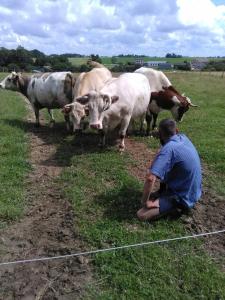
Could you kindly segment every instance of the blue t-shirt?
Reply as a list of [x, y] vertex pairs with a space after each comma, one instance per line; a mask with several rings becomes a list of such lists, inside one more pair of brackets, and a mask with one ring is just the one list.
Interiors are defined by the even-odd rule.
[[198, 201], [201, 196], [201, 181], [202, 181], [200, 160], [196, 149], [190, 140], [183, 134], [177, 134], [172, 136], [165, 145], [163, 145], [158, 154], [154, 160], [150, 169], [151, 173], [158, 177], [162, 181], [166, 183], [169, 190], [180, 198], [183, 203], [189, 207], [193, 207], [196, 201]]

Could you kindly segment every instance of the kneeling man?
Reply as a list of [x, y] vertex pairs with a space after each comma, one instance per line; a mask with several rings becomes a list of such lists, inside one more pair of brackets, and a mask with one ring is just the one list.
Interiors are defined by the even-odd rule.
[[[180, 134], [176, 132], [176, 122], [170, 119], [163, 119], [159, 125], [159, 138], [162, 146], [152, 163], [147, 173], [142, 199], [142, 203], [143, 207], [137, 212], [137, 215], [140, 220], [148, 220], [168, 214], [178, 209], [182, 211], [188, 210], [194, 206], [201, 196], [201, 182], [202, 178], [201, 173], [201, 168], [199, 156], [196, 149], [192, 143], [184, 134]], [[160, 187], [159, 191], [152, 193], [157, 178], [160, 178]]]

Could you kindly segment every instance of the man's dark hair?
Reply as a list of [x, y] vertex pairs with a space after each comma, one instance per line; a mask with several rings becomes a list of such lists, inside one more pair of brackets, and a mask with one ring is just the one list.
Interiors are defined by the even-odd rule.
[[163, 119], [159, 124], [159, 129], [163, 134], [164, 135], [168, 137], [170, 137], [174, 135], [175, 133], [176, 135], [176, 122], [174, 120], [170, 119]]

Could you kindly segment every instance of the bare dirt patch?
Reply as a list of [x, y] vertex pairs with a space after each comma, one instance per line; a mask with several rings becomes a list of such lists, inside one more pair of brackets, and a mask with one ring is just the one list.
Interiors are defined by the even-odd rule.
[[[187, 229], [194, 233], [200, 233], [214, 231], [222, 229], [225, 229], [225, 198], [216, 194], [208, 186], [204, 185], [203, 188], [203, 194], [201, 199], [194, 209], [191, 211], [190, 215], [181, 217]], [[131, 139], [127, 139], [126, 144], [127, 150], [133, 158], [134, 162], [132, 166], [129, 170], [131, 173], [133, 175], [144, 182], [146, 171], [149, 166], [155, 155], [155, 152], [150, 150], [144, 143], [138, 142]], [[211, 254], [218, 259], [225, 254], [225, 234], [219, 234], [204, 239], [206, 247], [210, 254]], [[203, 172], [203, 176], [207, 174], [207, 170], [205, 166]], [[224, 269], [225, 267], [225, 261], [222, 262]]]
[[[34, 127], [33, 118], [30, 117], [29, 121], [22, 124], [16, 120], [10, 125], [15, 126], [22, 125], [29, 134], [30, 142], [30, 161], [33, 167], [33, 170], [27, 179], [27, 208], [24, 216], [20, 221], [13, 224], [6, 229], [0, 232], [0, 238], [1, 244], [0, 249], [1, 261], [12, 261], [20, 259], [26, 259], [38, 257], [54, 256], [75, 253], [86, 248], [80, 237], [77, 229], [74, 224], [76, 224], [73, 209], [68, 201], [64, 199], [57, 178], [60, 174], [62, 170], [69, 162], [63, 159], [62, 156], [67, 154], [68, 149], [61, 147], [57, 147], [63, 139], [67, 133], [64, 128], [64, 124], [58, 125], [52, 130], [48, 126]], [[0, 286], [0, 299], [5, 300], [18, 299], [23, 300], [58, 299], [67, 300], [80, 298], [84, 289], [91, 279], [91, 270], [87, 258], [61, 260], [6, 266], [0, 268], [1, 285]]]

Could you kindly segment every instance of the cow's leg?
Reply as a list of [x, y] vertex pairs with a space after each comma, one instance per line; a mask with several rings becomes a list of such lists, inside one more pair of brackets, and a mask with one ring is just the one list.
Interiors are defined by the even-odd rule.
[[53, 116], [53, 111], [50, 109], [48, 109], [48, 111], [50, 118], [50, 127], [52, 128], [54, 126], [55, 122], [54, 115]]
[[105, 145], [106, 140], [105, 142], [106, 138], [106, 133], [103, 129], [99, 129], [98, 131], [100, 139], [99, 144], [98, 143], [99, 147], [104, 147]]
[[70, 119], [69, 115], [64, 114], [64, 119], [66, 123], [66, 127], [67, 131], [70, 131], [71, 127]]
[[122, 119], [121, 123], [120, 132], [119, 130], [120, 140], [119, 149], [121, 152], [125, 150], [125, 144], [124, 139], [125, 141], [125, 135], [131, 119], [131, 115], [127, 116], [126, 116]]
[[126, 135], [127, 133], [127, 136], [131, 136], [130, 135], [134, 134], [134, 128], [135, 128], [133, 120], [132, 119], [128, 127], [127, 131]]
[[140, 127], [139, 131], [140, 135], [142, 135], [144, 131], [144, 116], [145, 118], [144, 114], [140, 119]]
[[35, 107], [34, 108], [35, 115], [36, 121], [36, 127], [40, 127], [39, 113], [39, 108]]
[[150, 111], [149, 110], [146, 114], [145, 118], [146, 117], [147, 128], [146, 131], [146, 136], [150, 136], [150, 132], [152, 117], [152, 115]]
[[153, 118], [152, 130], [154, 130], [155, 129], [158, 115], [159, 114], [153, 113], [152, 112]]

